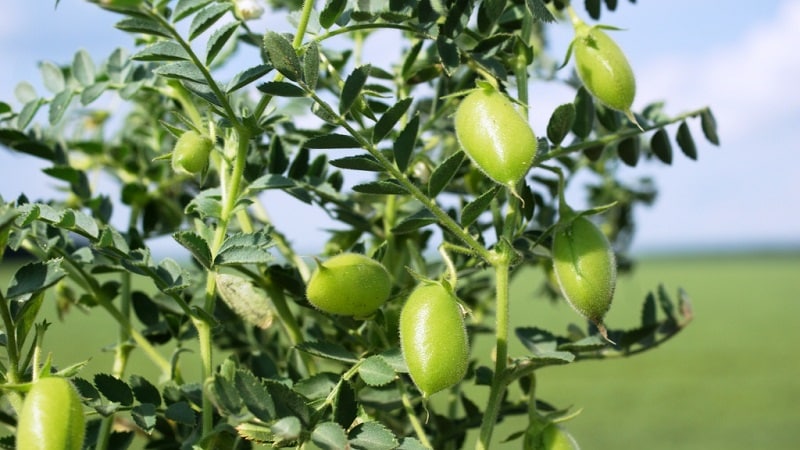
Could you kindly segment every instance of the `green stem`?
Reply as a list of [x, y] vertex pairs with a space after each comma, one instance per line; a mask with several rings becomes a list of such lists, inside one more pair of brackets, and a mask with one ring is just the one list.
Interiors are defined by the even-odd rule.
[[17, 383], [20, 381], [19, 366], [19, 357], [16, 338], [15, 325], [10, 312], [9, 304], [4, 295], [0, 291], [0, 311], [6, 334], [7, 341], [5, 345], [9, 362], [6, 377], [9, 383]]
[[398, 379], [396, 383], [401, 396], [401, 403], [418, 440], [427, 448], [432, 449], [434, 448], [427, 435], [422, 424], [418, 418], [412, 404], [411, 399], [402, 381]]

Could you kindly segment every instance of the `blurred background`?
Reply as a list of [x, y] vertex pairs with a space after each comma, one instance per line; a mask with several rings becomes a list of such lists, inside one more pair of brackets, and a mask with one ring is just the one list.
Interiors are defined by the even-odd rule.
[[[746, 2], [677, 0], [620, 2], [615, 13], [603, 12], [602, 22], [627, 30], [613, 33], [634, 67], [638, 84], [636, 107], [667, 99], [666, 112], [672, 115], [709, 104], [719, 124], [720, 148], [703, 141], [697, 121], [691, 121], [699, 152], [698, 162], [677, 154], [671, 167], [648, 161], [629, 171], [631, 179], [650, 175], [660, 190], [655, 206], [637, 211], [639, 229], [631, 249], [639, 259], [634, 273], [621, 279], [614, 307], [606, 322], [613, 328], [634, 327], [643, 298], [662, 282], [672, 296], [682, 286], [693, 300], [696, 320], [688, 329], [656, 351], [632, 358], [609, 362], [588, 362], [543, 370], [539, 378], [540, 396], [560, 407], [583, 408], [583, 413], [567, 425], [586, 449], [794, 449], [800, 440], [800, 365], [791, 348], [800, 336], [800, 156], [797, 127], [800, 122], [800, 56], [793, 48], [800, 39], [800, 2], [793, 0]], [[31, 2], [0, 0], [0, 61], [0, 99], [18, 109], [13, 87], [25, 79], [43, 93], [37, 64], [43, 60], [68, 65], [77, 49], [85, 49], [99, 61], [118, 47], [134, 48], [129, 37], [112, 26], [118, 18], [84, 1], [72, 0]], [[0, 148], [0, 196], [9, 201], [24, 191], [31, 199], [52, 197], [56, 184], [40, 172], [41, 162]], [[512, 297], [516, 326], [541, 323], [558, 332], [577, 318], [567, 306], [538, 300], [539, 274], [518, 278]], [[270, 201], [276, 213], [285, 205], [293, 214], [274, 214], [277, 227], [296, 240], [306, 242], [308, 252], [319, 250], [328, 222], [323, 213], [277, 193]], [[572, 91], [534, 82], [532, 119], [535, 130], [543, 130], [552, 108], [572, 100]], [[82, 337], [66, 334], [79, 328], [72, 324], [53, 327], [50, 344], [66, 365], [64, 353]], [[564, 23], [549, 27], [553, 55], [560, 58], [572, 35], [571, 25]], [[291, 29], [284, 16], [266, 15], [252, 27], [286, 32]], [[371, 38], [384, 50], [365, 54], [365, 58], [386, 67], [394, 60], [385, 43]], [[107, 371], [111, 356], [98, 350], [92, 361], [91, 370]], [[68, 320], [102, 323], [106, 319], [78, 314]], [[495, 435], [501, 440], [516, 428], [502, 423]], [[518, 344], [511, 354], [525, 352]], [[87, 334], [89, 348], [97, 345]], [[76, 358], [85, 358], [85, 346]]]

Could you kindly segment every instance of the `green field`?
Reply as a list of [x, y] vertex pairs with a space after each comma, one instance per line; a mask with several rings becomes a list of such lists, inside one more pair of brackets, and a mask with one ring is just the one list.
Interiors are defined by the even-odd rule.
[[[621, 279], [612, 309], [605, 322], [612, 328], [633, 327], [637, 323], [640, 305], [648, 291], [663, 283], [672, 295], [682, 286], [691, 296], [695, 318], [688, 328], [660, 348], [631, 358], [608, 361], [592, 361], [542, 369], [537, 378], [540, 397], [561, 407], [583, 408], [583, 412], [567, 425], [585, 450], [635, 449], [670, 450], [796, 449], [800, 439], [800, 363], [792, 346], [800, 341], [800, 253], [773, 255], [733, 255], [650, 258], [640, 261], [633, 275]], [[547, 324], [549, 329], [560, 330], [576, 316], [565, 303], [554, 307], [544, 302], [528, 301], [536, 292], [530, 285], [519, 280], [512, 293], [512, 321], [519, 326], [529, 322]], [[519, 427], [504, 423], [496, 429], [495, 436], [501, 439]], [[525, 351], [518, 345], [514, 348], [518, 354]]]
[[[800, 253], [771, 255], [729, 255], [646, 258], [640, 261], [633, 275], [621, 279], [612, 310], [606, 321], [611, 328], [633, 327], [637, 323], [640, 305], [647, 292], [663, 283], [671, 295], [682, 286], [692, 297], [695, 319], [686, 330], [660, 348], [632, 358], [549, 367], [538, 372], [539, 397], [559, 407], [583, 408], [583, 412], [567, 425], [581, 443], [583, 450], [629, 449], [666, 450], [795, 449], [800, 438], [800, 363], [792, 346], [800, 339]], [[99, 311], [89, 316], [75, 310], [66, 323], [54, 320], [45, 347], [54, 353], [56, 364], [66, 365], [91, 356], [91, 364], [82, 375], [109, 370], [112, 355], [101, 349], [115, 342], [115, 332], [107, 327], [107, 316]], [[578, 318], [565, 303], [553, 305], [535, 296], [541, 280], [536, 275], [518, 278], [512, 288], [512, 322], [514, 326], [535, 325], [558, 331]], [[509, 420], [495, 428], [494, 448], [518, 448], [520, 443], [499, 444], [506, 436], [522, 427], [522, 422]], [[129, 371], [155, 374], [141, 356], [136, 354]], [[525, 355], [523, 347], [512, 339], [511, 355]], [[488, 343], [478, 344], [474, 351], [485, 351]], [[3, 285], [9, 275], [4, 270]], [[473, 397], [480, 401], [480, 391]]]

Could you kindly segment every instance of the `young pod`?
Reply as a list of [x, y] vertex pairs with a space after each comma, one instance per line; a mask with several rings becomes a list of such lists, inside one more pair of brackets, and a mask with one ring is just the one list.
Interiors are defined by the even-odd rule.
[[58, 377], [48, 377], [36, 381], [26, 397], [19, 415], [17, 427], [16, 448], [28, 450], [81, 450], [85, 432], [85, 420], [80, 400], [76, 391], [68, 380]]
[[636, 91], [636, 83], [632, 68], [622, 50], [611, 37], [599, 27], [591, 27], [582, 21], [574, 22], [575, 28], [575, 38], [573, 46], [577, 74], [589, 92], [601, 102], [610, 108], [623, 112], [632, 122], [638, 126], [637, 122], [631, 111]]
[[483, 87], [477, 89], [462, 99], [455, 113], [455, 129], [457, 138], [464, 151], [475, 165], [490, 178], [496, 182], [507, 186], [514, 190], [515, 185], [526, 175], [532, 164], [536, 154], [537, 142], [535, 135], [525, 118], [517, 111], [511, 101], [493, 87]]
[[562, 294], [571, 306], [582, 315], [597, 325], [601, 332], [605, 337], [605, 329], [602, 323], [605, 315], [610, 307], [615, 289], [617, 268], [613, 250], [608, 240], [598, 227], [585, 217], [579, 216], [558, 226], [554, 234], [552, 246], [553, 269]]
[[424, 283], [413, 289], [401, 311], [399, 322], [401, 349], [413, 382], [426, 397], [456, 384], [462, 380], [467, 370], [469, 355], [469, 345], [462, 311], [455, 296], [451, 290], [438, 283]]
[[188, 130], [179, 137], [174, 147], [171, 160], [173, 169], [178, 172], [193, 174], [201, 173], [207, 167], [211, 150], [213, 149], [213, 143], [210, 138], [201, 134], [194, 130]]
[[392, 281], [390, 275], [382, 264], [364, 255], [355, 253], [342, 253], [318, 264], [311, 276], [306, 288], [306, 296], [310, 303], [322, 311], [334, 314], [361, 317], [369, 316], [377, 310], [389, 297], [392, 287]]

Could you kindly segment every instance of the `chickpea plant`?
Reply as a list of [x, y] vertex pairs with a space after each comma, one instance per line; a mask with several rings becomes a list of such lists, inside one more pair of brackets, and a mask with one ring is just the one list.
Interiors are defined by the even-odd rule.
[[[634, 110], [634, 64], [614, 41], [613, 26], [587, 24], [616, 9], [617, 1], [587, 0], [581, 12], [565, 0], [447, 0], [349, 1], [91, 0], [119, 17], [115, 29], [131, 36], [130, 45], [98, 60], [84, 51], [41, 66], [44, 94], [22, 81], [15, 102], [0, 102], [0, 142], [4, 150], [47, 161], [44, 173], [65, 188], [63, 198], [33, 199], [28, 196], [0, 200], [0, 255], [15, 270], [0, 293], [3, 423], [11, 432], [0, 444], [25, 448], [44, 434], [47, 448], [160, 448], [247, 449], [255, 447], [409, 449], [477, 448], [578, 449], [567, 422], [577, 413], [537, 397], [535, 378], [550, 366], [634, 355], [654, 348], [678, 334], [692, 318], [684, 291], [673, 296], [661, 285], [643, 300], [640, 324], [607, 323], [617, 276], [631, 272], [630, 247], [636, 207], [654, 202], [656, 190], [648, 180], [622, 182], [619, 169], [648, 162], [671, 164], [674, 143], [692, 160], [698, 156], [689, 122], [696, 121], [709, 142], [718, 144], [715, 121], [707, 107], [671, 116], [660, 102]], [[91, 374], [80, 355], [49, 355], [48, 327], [70, 327], [74, 308], [108, 319], [91, 345], [115, 341], [112, 366]], [[321, 209], [336, 224], [313, 240], [276, 227], [271, 218], [296, 212], [272, 206], [264, 191]], [[538, 320], [536, 312], [550, 306], [535, 296], [571, 304], [577, 325], [561, 331]], [[569, 85], [576, 94], [549, 112], [537, 104], [537, 91], [557, 84]], [[545, 47], [545, 32], [553, 26], [575, 30], [571, 49]], [[173, 257], [157, 258], [151, 250], [154, 239], [165, 235], [177, 243]], [[373, 44], [397, 50], [398, 60], [386, 65], [369, 60]], [[289, 18], [291, 33], [264, 29], [262, 14]], [[564, 191], [585, 188], [587, 208], [578, 211], [565, 202]], [[517, 430], [494, 436], [497, 421], [518, 415]], [[118, 188], [100, 192], [89, 180], [100, 172]], [[529, 298], [510, 299], [510, 283], [524, 281]], [[472, 348], [479, 334], [493, 336], [493, 351]], [[532, 130], [530, 114], [548, 117], [546, 129]], [[49, 324], [41, 314], [56, 305], [61, 321]], [[527, 325], [511, 330], [509, 315], [529, 317]], [[132, 353], [141, 354], [149, 364], [130, 364]], [[11, 251], [29, 258], [13, 266]], [[521, 354], [508, 346], [511, 338], [520, 340]], [[549, 54], [567, 52], [565, 64]], [[589, 185], [575, 185], [578, 173]]]

